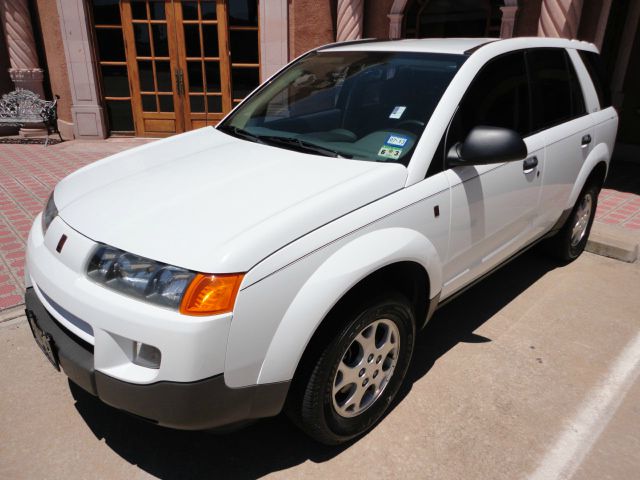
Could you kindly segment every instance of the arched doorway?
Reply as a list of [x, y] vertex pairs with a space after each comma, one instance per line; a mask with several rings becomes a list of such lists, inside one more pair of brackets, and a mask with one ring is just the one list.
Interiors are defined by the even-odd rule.
[[414, 0], [409, 3], [405, 11], [403, 26], [403, 38], [463, 37], [500, 37], [501, 17], [500, 7], [504, 6], [505, 2], [500, 0]]

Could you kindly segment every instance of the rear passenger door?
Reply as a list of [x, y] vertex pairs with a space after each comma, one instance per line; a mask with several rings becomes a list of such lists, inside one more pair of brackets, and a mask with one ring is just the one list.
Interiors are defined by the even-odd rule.
[[592, 121], [586, 111], [584, 96], [572, 61], [565, 49], [555, 48], [529, 49], [526, 54], [532, 89], [533, 130], [543, 134], [546, 150], [540, 213], [534, 225], [536, 232], [543, 233], [554, 225], [568, 206], [569, 197], [577, 177], [584, 162], [594, 145], [594, 132]]
[[544, 143], [542, 135], [531, 135], [530, 94], [524, 50], [502, 55], [492, 60], [478, 73], [465, 94], [447, 132], [446, 151], [455, 143], [464, 141], [471, 129], [481, 125], [509, 128], [523, 135], [528, 151], [527, 159], [535, 160], [533, 168], [524, 160], [486, 165], [457, 166], [446, 170], [451, 188], [451, 230], [448, 259], [444, 267], [443, 298], [488, 271], [528, 243], [533, 237], [532, 226], [538, 212], [541, 182], [541, 173], [544, 169]]

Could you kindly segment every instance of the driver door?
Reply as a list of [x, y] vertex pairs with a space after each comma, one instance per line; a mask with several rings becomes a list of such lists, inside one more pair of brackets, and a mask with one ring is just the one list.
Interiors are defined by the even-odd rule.
[[[490, 270], [523, 247], [532, 240], [533, 231], [532, 226], [537, 213], [541, 188], [541, 174], [544, 164], [544, 142], [541, 134], [529, 135], [531, 122], [528, 82], [523, 51], [503, 55], [491, 61], [478, 74], [467, 91], [452, 121], [447, 134], [446, 148], [464, 140], [473, 127], [481, 125], [509, 128], [518, 132], [524, 137], [527, 146], [529, 162], [525, 166], [525, 160], [483, 165], [458, 166], [445, 170], [451, 189], [451, 232], [447, 261], [444, 268], [444, 298]], [[530, 167], [537, 160], [537, 165]]]

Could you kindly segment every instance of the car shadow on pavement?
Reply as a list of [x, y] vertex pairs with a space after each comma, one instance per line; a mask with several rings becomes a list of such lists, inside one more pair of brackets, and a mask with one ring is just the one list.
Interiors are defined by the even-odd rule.
[[308, 460], [318, 463], [324, 462], [341, 452], [345, 447], [327, 447], [314, 442], [299, 431], [282, 415], [256, 422], [240, 430], [224, 434], [182, 431], [160, 427], [107, 406], [74, 384], [69, 382], [71, 392], [76, 402], [76, 408], [96, 437], [104, 440], [111, 449], [125, 460], [151, 474], [162, 479], [205, 479], [218, 478], [253, 479], [300, 464]]
[[[225, 434], [177, 431], [156, 426], [105, 405], [69, 381], [76, 408], [96, 437], [104, 440], [111, 449], [125, 460], [151, 474], [164, 479], [189, 478], [227, 478], [242, 479], [255, 478], [309, 461], [321, 463], [334, 457], [351, 446], [327, 447], [312, 441], [293, 426], [283, 415], [259, 421], [241, 430]], [[398, 395], [395, 403], [400, 402], [410, 392], [412, 384], [426, 374], [440, 357], [461, 342], [485, 342], [491, 340], [472, 333], [481, 325], [556, 265], [535, 250], [518, 258], [439, 310], [417, 339], [416, 349], [405, 386]]]
[[560, 266], [548, 256], [541, 245], [534, 248], [504, 266], [436, 311], [433, 317], [424, 329], [417, 337], [412, 364], [402, 389], [396, 398], [396, 402], [400, 402], [410, 391], [413, 384], [429, 372], [437, 360], [459, 343], [484, 343], [492, 341], [473, 332], [548, 272]]

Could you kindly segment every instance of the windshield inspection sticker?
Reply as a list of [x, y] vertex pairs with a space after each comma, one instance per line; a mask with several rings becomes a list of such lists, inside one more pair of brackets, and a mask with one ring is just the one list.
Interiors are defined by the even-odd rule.
[[400, 119], [402, 116], [407, 107], [405, 106], [397, 106], [395, 107], [394, 107], [390, 115], [389, 116], [390, 119]]
[[393, 159], [399, 159], [400, 156], [402, 152], [402, 148], [400, 148], [392, 146], [385, 145], [379, 150], [378, 155], [379, 156], [386, 158]]

